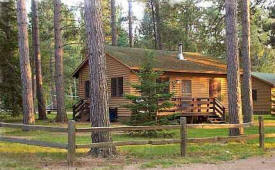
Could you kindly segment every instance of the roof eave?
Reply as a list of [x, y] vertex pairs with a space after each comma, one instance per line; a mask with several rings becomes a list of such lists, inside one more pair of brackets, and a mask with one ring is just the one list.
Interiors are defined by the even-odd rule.
[[274, 84], [259, 77], [254, 75], [250, 75], [253, 77], [269, 85], [273, 88], [275, 88], [275, 84]]

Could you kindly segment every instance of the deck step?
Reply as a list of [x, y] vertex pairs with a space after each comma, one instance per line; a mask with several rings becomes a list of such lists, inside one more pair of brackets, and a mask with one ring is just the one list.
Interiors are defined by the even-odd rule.
[[218, 124], [227, 123], [224, 121], [220, 121], [222, 120], [218, 121], [217, 120], [213, 121], [209, 120], [210, 123], [213, 124]]

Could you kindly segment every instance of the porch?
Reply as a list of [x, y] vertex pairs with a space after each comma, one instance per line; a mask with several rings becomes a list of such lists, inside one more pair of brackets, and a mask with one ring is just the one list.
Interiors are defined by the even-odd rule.
[[215, 123], [224, 123], [226, 119], [225, 116], [225, 108], [221, 102], [216, 98], [193, 98], [189, 99], [185, 97], [179, 97], [175, 98], [172, 98], [173, 103], [175, 104], [173, 108], [162, 110], [157, 114], [161, 115], [178, 114], [182, 116], [187, 117], [189, 123], [200, 123], [204, 122]]
[[[224, 123], [225, 121], [225, 108], [220, 101], [216, 98], [195, 98], [179, 97], [175, 97], [170, 100], [174, 103], [173, 107], [168, 109], [164, 109], [158, 112], [158, 116], [161, 116], [175, 114], [180, 114], [180, 116], [188, 117], [187, 118], [188, 122], [193, 123], [200, 123], [204, 122], [215, 123]], [[89, 100], [85, 99], [81, 99], [80, 101], [73, 106], [73, 118], [74, 120], [85, 121], [89, 121]]]

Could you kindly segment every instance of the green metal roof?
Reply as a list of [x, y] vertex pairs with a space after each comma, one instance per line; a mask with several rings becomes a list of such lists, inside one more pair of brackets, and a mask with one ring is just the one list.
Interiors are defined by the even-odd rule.
[[263, 81], [268, 83], [274, 87], [275, 87], [275, 75], [274, 73], [270, 73], [256, 72], [252, 72], [252, 76], [253, 76]]

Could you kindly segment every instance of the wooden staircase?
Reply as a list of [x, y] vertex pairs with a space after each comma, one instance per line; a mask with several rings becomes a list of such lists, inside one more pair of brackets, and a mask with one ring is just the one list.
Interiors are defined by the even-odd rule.
[[80, 121], [89, 121], [90, 119], [90, 106], [89, 108], [90, 104], [90, 101], [86, 99], [82, 99], [77, 102], [77, 103], [73, 105], [73, 120]]

